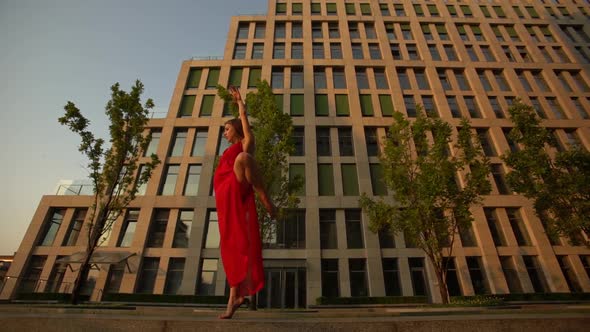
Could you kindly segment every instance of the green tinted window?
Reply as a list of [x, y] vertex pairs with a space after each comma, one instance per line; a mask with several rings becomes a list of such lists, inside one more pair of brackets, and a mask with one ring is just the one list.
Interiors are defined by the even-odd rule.
[[315, 112], [316, 116], [328, 116], [329, 114], [328, 103], [328, 99], [327, 95], [323, 94], [317, 94], [319, 95], [315, 95]]
[[184, 95], [182, 99], [178, 115], [180, 117], [190, 117], [192, 114], [196, 96], [194, 95]]
[[260, 80], [261, 78], [261, 68], [251, 68], [249, 73], [248, 82], [248, 87], [251, 88], [255, 88]]
[[334, 194], [333, 168], [332, 164], [318, 164], [318, 188], [320, 196], [333, 196]]
[[291, 116], [303, 116], [304, 114], [304, 95], [302, 94], [297, 94], [295, 95], [291, 95], [290, 106], [290, 110]]
[[358, 182], [357, 177], [356, 164], [341, 164], [342, 175], [342, 179], [343, 193], [346, 196], [355, 196], [359, 195]]
[[383, 170], [381, 164], [370, 164], [370, 170], [371, 182], [373, 190], [373, 195], [377, 195], [381, 196], [383, 195], [387, 195], [387, 189], [384, 181]]
[[186, 88], [198, 88], [200, 81], [202, 72], [202, 68], [191, 68], [189, 72], [189, 73], [187, 81]]
[[205, 116], [209, 116], [212, 114], [214, 99], [215, 101], [215, 96], [213, 95], [206, 95], [208, 96], [204, 96], [201, 105], [200, 111], [200, 115], [201, 117]]
[[361, 111], [363, 116], [373, 116], [374, 114], [373, 108], [372, 99], [371, 95], [360, 95]]
[[241, 84], [243, 69], [241, 68], [232, 68], [230, 74], [229, 83], [234, 86], [239, 87], [241, 86]]
[[337, 116], [346, 116], [350, 115], [348, 99], [348, 95], [336, 95], [336, 112]]
[[381, 110], [382, 116], [392, 116], [393, 114], [393, 107], [392, 100], [390, 95], [379, 95], [379, 99]]
[[216, 87], [218, 83], [220, 68], [211, 68], [209, 71], [209, 72], [207, 80], [207, 86], [206, 84], [207, 89], [217, 88]]
[[295, 194], [298, 196], [304, 196], [305, 194], [305, 164], [290, 164], [289, 167], [289, 178], [291, 182], [295, 177], [299, 177], [303, 180], [303, 184]]

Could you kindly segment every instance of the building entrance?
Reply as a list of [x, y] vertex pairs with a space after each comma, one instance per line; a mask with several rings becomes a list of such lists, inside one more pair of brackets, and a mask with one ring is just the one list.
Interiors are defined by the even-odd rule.
[[265, 269], [265, 287], [258, 293], [257, 304], [259, 308], [306, 308], [306, 272], [305, 268], [297, 267], [271, 267]]

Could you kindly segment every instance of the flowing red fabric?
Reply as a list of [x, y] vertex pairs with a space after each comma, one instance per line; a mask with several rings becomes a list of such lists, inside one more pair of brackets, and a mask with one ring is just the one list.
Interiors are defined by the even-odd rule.
[[234, 163], [236, 158], [243, 150], [241, 142], [237, 142], [226, 149], [221, 158], [214, 177], [214, 185], [220, 236], [220, 249], [222, 260], [228, 283], [232, 287], [237, 287], [238, 296], [253, 295], [264, 287], [264, 277], [262, 260], [260, 235], [253, 188], [246, 180], [242, 183], [238, 182], [234, 172]]

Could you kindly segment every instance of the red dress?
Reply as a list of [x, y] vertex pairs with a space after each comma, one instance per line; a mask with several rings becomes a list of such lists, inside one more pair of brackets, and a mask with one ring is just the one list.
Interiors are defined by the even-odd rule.
[[238, 296], [254, 295], [264, 287], [264, 276], [262, 260], [260, 235], [253, 188], [246, 180], [242, 183], [238, 182], [234, 172], [234, 162], [239, 153], [243, 152], [242, 143], [238, 142], [226, 149], [222, 156], [215, 172], [214, 185], [220, 236], [220, 249], [222, 260], [228, 283], [232, 287], [237, 287]]

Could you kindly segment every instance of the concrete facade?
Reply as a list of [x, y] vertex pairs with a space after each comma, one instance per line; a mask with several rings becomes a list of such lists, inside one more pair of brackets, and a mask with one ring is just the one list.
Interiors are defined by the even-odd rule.
[[[427, 295], [432, 302], [440, 301], [432, 268], [420, 250], [407, 245], [402, 234], [395, 235], [394, 246], [381, 245], [378, 235], [371, 232], [363, 215], [358, 229], [354, 219], [360, 193], [374, 194], [376, 184], [371, 175], [379, 161], [368, 138], [372, 130], [379, 141], [391, 123], [391, 107], [411, 117], [416, 102], [456, 126], [465, 115], [488, 143], [490, 160], [496, 166], [492, 193], [473, 211], [475, 219], [471, 235], [458, 236], [453, 251], [458, 295], [548, 292], [590, 292], [590, 249], [570, 244], [566, 239], [549, 240], [528, 199], [502, 190], [501, 177], [507, 171], [499, 156], [511, 148], [504, 132], [512, 126], [506, 110], [515, 97], [537, 106], [546, 126], [553, 129], [564, 147], [575, 143], [590, 148], [590, 4], [586, 1], [362, 1], [269, 1], [268, 15], [232, 17], [223, 57], [186, 60], [182, 65], [166, 117], [149, 120], [149, 130], [160, 133], [156, 151], [163, 163], [155, 171], [143, 194], [130, 204], [130, 209], [138, 211], [132, 242], [121, 247], [129, 216], [118, 219], [102, 251], [130, 251], [129, 268], [118, 278], [107, 265], [96, 271], [91, 300], [99, 300], [115, 279], [120, 293], [138, 292], [223, 295], [226, 291], [225, 278], [214, 235], [207, 236], [215, 202], [211, 188], [215, 160], [219, 150], [222, 126], [229, 117], [223, 115], [223, 101], [216, 96], [215, 84], [240, 86], [243, 94], [255, 90], [249, 80], [256, 73], [271, 83], [284, 112], [292, 114], [295, 127], [303, 131], [303, 154], [289, 157], [290, 164], [305, 176], [305, 195], [300, 197], [304, 244], [276, 246], [263, 250], [267, 275], [266, 306], [286, 307], [311, 305], [321, 295], [329, 295], [328, 286], [339, 296]], [[44, 196], [11, 265], [0, 299], [15, 298], [20, 283], [32, 273], [32, 257], [37, 257], [35, 292], [52, 291], [68, 292], [77, 272], [67, 269], [57, 278], [55, 259], [83, 250], [84, 237], [82, 233], [74, 244], [64, 245], [76, 216], [91, 204], [91, 196]], [[181, 228], [182, 212], [193, 217], [187, 247], [175, 245], [175, 237]], [[47, 224], [54, 217], [60, 221], [51, 244], [41, 245], [47, 233]], [[316, 143], [329, 136], [329, 153]], [[334, 216], [334, 220], [319, 218], [322, 211]], [[157, 224], [158, 212], [168, 221]], [[326, 186], [325, 170], [333, 176]], [[152, 258], [150, 273], [144, 258]], [[297, 284], [296, 293], [283, 290]], [[158, 232], [156, 244], [150, 242], [154, 232]], [[289, 240], [295, 235], [284, 233]]]

